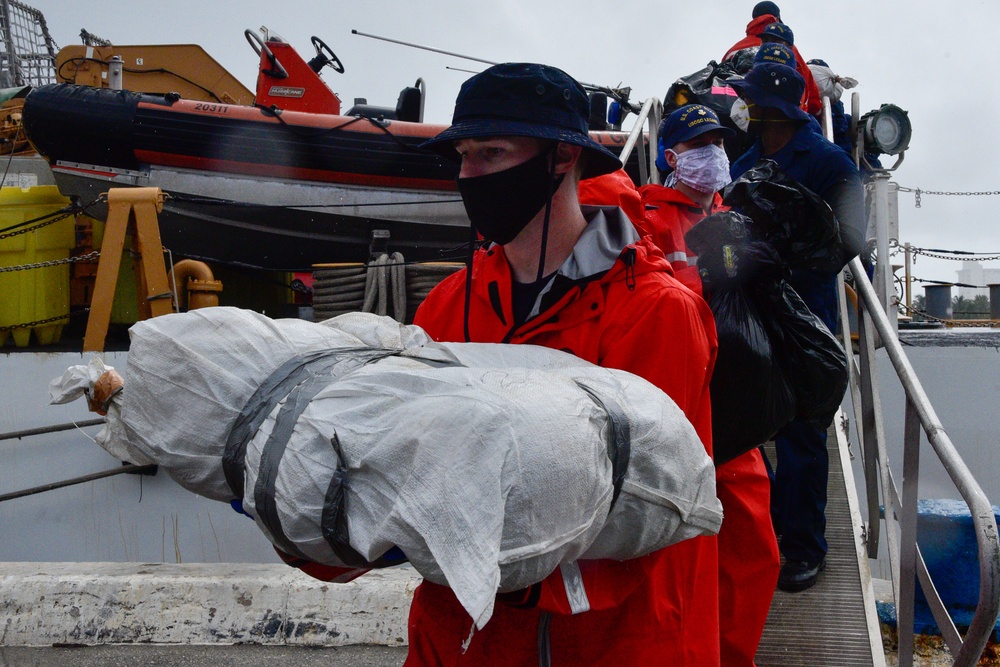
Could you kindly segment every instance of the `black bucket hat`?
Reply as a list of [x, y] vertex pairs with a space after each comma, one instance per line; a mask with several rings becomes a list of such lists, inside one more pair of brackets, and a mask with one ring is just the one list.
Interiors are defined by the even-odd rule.
[[504, 136], [522, 136], [554, 140], [583, 147], [588, 152], [583, 179], [614, 172], [623, 165], [618, 157], [589, 137], [588, 129], [590, 102], [583, 87], [564, 71], [550, 66], [528, 63], [505, 63], [492, 66], [464, 82], [457, 97], [451, 126], [420, 146], [456, 161], [460, 159], [452, 144], [459, 139]]
[[744, 79], [729, 79], [725, 83], [736, 90], [740, 97], [762, 107], [776, 108], [787, 117], [795, 121], [808, 122], [812, 117], [799, 107], [805, 86], [804, 80], [795, 69], [786, 65], [770, 62], [757, 63], [749, 72]]

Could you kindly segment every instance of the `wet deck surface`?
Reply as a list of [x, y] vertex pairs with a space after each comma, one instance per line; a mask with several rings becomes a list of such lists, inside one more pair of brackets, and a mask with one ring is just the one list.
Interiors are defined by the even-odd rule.
[[869, 634], [863, 592], [844, 475], [835, 432], [831, 430], [828, 439], [830, 470], [828, 486], [827, 529], [828, 552], [825, 571], [820, 574], [815, 587], [796, 593], [775, 592], [764, 633], [756, 658], [757, 667], [808, 667], [829, 666], [846, 667], [883, 665], [885, 661], [875, 659]]

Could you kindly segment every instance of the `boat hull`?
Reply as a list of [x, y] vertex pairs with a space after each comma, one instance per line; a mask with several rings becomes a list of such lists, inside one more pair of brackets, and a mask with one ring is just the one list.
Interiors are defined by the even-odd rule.
[[[222, 263], [286, 271], [309, 270], [313, 264], [346, 261], [368, 261], [374, 232], [385, 231], [389, 236], [379, 235], [391, 250], [402, 252], [406, 259], [419, 261], [449, 259], [461, 255], [460, 246], [468, 240], [468, 221], [458, 193], [434, 191], [394, 191], [234, 175], [209, 174], [191, 170], [161, 168], [114, 173], [98, 165], [58, 162], [51, 166], [59, 190], [83, 203], [93, 202], [111, 187], [158, 187], [169, 194], [158, 217], [163, 245], [176, 255]], [[106, 218], [107, 208], [100, 201], [87, 209], [95, 218]]]
[[[112, 187], [158, 187], [169, 195], [159, 220], [164, 245], [177, 255], [277, 270], [306, 270], [316, 263], [368, 260], [375, 232], [388, 232], [387, 250], [402, 252], [407, 260], [436, 260], [456, 257], [468, 239], [468, 221], [456, 188], [457, 164], [418, 147], [445, 126], [361, 117], [348, 117], [219, 104], [57, 83], [33, 90], [25, 102], [24, 127], [35, 148], [48, 160], [61, 192], [87, 204]], [[626, 134], [606, 131], [593, 137], [620, 153]], [[90, 213], [102, 218], [107, 212], [98, 202]]]

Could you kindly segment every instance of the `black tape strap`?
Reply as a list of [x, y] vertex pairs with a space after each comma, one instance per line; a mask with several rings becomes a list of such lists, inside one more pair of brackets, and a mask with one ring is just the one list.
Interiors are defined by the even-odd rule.
[[338, 436], [334, 434], [331, 443], [337, 455], [337, 469], [331, 479], [326, 495], [321, 520], [321, 530], [324, 538], [340, 561], [350, 567], [371, 567], [375, 564], [369, 562], [350, 545], [349, 528], [347, 519], [346, 482], [346, 468], [344, 464], [342, 451]]
[[609, 437], [607, 452], [612, 465], [612, 472], [613, 494], [609, 512], [613, 509], [618, 498], [627, 472], [630, 460], [630, 425], [627, 415], [620, 405], [613, 399], [609, 397], [602, 397], [590, 388], [576, 380], [577, 385], [591, 397], [608, 415]]
[[[279, 468], [297, 421], [315, 396], [330, 384], [332, 378], [344, 375], [354, 369], [382, 358], [396, 354], [398, 350], [390, 350], [366, 348], [337, 349], [325, 357], [305, 366], [297, 375], [302, 380], [292, 388], [276, 417], [274, 425], [262, 449], [254, 492], [254, 502], [258, 518], [280, 548], [290, 554], [306, 558], [287, 537], [282, 527], [276, 500], [276, 486]], [[245, 455], [245, 443], [243, 449]]]
[[222, 459], [223, 472], [234, 497], [241, 500], [244, 496], [244, 466], [246, 447], [266, 417], [287, 394], [296, 385], [306, 377], [313, 365], [327, 363], [330, 357], [337, 355], [340, 351], [325, 350], [294, 357], [286, 361], [261, 383], [250, 398], [235, 421], [227, 438]]

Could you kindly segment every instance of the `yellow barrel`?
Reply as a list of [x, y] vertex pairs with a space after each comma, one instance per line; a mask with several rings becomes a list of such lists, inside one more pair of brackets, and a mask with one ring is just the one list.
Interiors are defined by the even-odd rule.
[[[70, 315], [70, 265], [66, 263], [47, 267], [14, 271], [0, 271], [0, 328]], [[72, 215], [35, 231], [0, 239], [0, 268], [45, 262], [68, 258], [75, 245], [74, 219]], [[7, 229], [20, 223], [49, 214], [68, 205], [70, 201], [53, 184], [27, 188], [11, 187], [0, 188], [0, 235], [5, 234]], [[27, 347], [33, 332], [38, 343], [44, 345], [57, 342], [68, 319], [31, 327], [0, 331], [0, 346], [4, 345], [12, 336], [17, 347]]]

